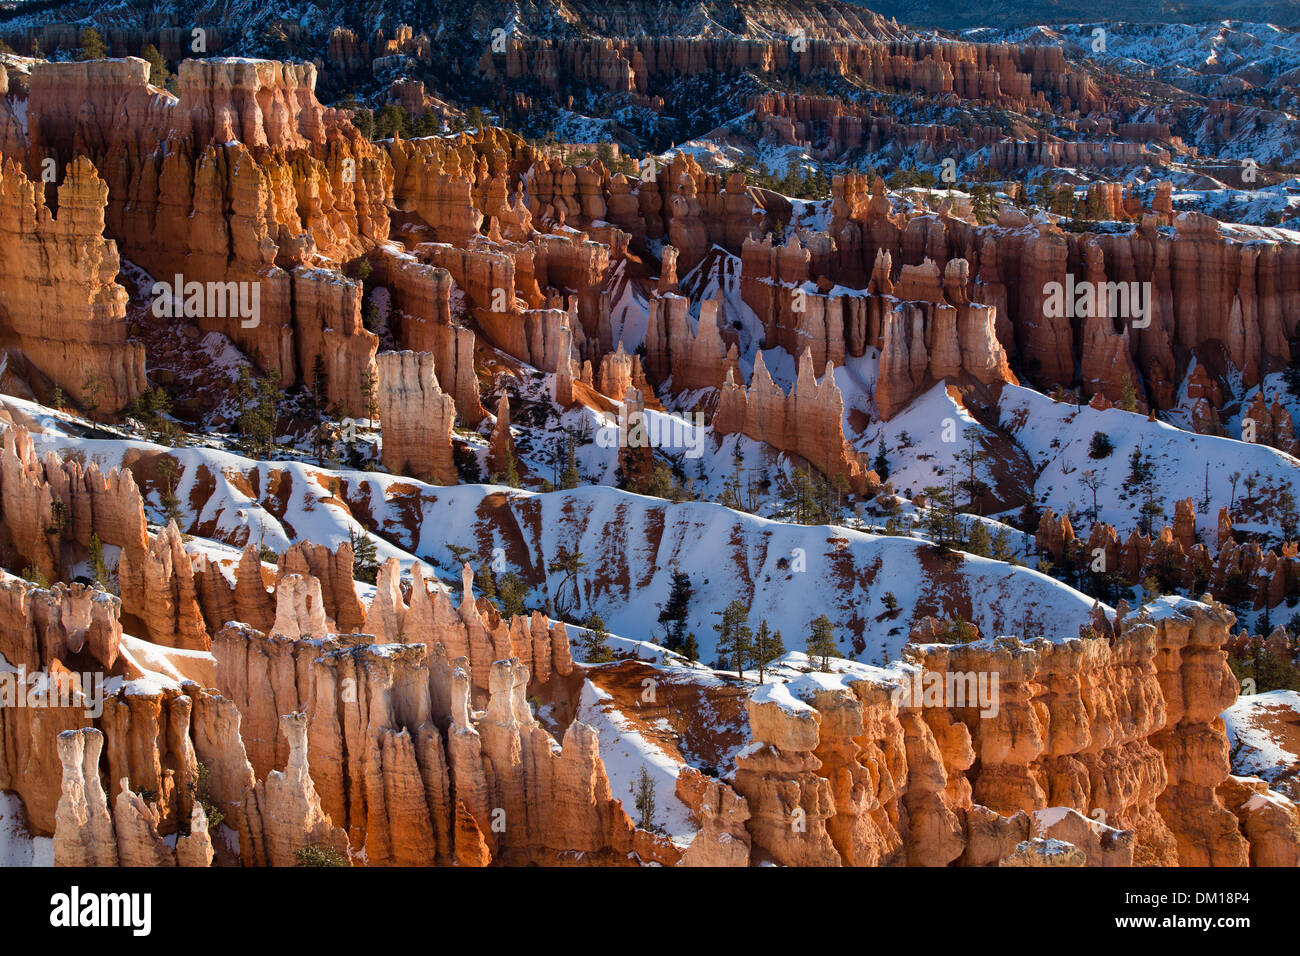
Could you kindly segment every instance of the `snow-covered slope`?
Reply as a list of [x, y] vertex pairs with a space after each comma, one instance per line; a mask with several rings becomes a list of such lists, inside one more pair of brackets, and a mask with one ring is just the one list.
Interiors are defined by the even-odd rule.
[[1300, 797], [1300, 719], [1300, 692], [1285, 690], [1277, 690], [1264, 693], [1242, 696], [1222, 715], [1227, 729], [1233, 772], [1240, 775], [1254, 775], [1269, 781], [1272, 786], [1295, 797]]
[[[532, 588], [531, 601], [544, 607], [548, 599], [577, 621], [593, 610], [603, 615], [611, 631], [630, 639], [652, 640], [662, 635], [656, 615], [668, 596], [674, 563], [690, 576], [695, 591], [687, 626], [698, 638], [703, 661], [714, 660], [716, 615], [735, 597], [747, 601], [752, 624], [764, 619], [782, 631], [788, 647], [801, 647], [812, 619], [824, 613], [836, 623], [843, 655], [881, 661], [898, 655], [912, 623], [924, 617], [962, 615], [988, 634], [1010, 633], [1073, 638], [1087, 620], [1093, 600], [1036, 571], [984, 558], [941, 556], [926, 542], [912, 538], [877, 536], [838, 527], [785, 524], [702, 502], [672, 503], [603, 486], [539, 494], [486, 485], [440, 487], [382, 473], [325, 469], [298, 462], [258, 462], [200, 446], [171, 451], [145, 442], [77, 438], [50, 432], [33, 436], [39, 449], [82, 455], [104, 467], [135, 466], [159, 519], [157, 482], [148, 480], [153, 456], [172, 453], [182, 468], [175, 492], [188, 513], [191, 533], [237, 547], [250, 538], [278, 551], [300, 538], [335, 546], [363, 527], [374, 533], [380, 558], [397, 557], [405, 567], [420, 559], [446, 581], [459, 580], [453, 545], [466, 547], [475, 561], [498, 561], [498, 573], [517, 572]], [[560, 551], [581, 552], [586, 565], [574, 585], [551, 565]]]
[[[1135, 448], [1154, 462], [1154, 479], [1167, 519], [1171, 522], [1176, 501], [1191, 497], [1197, 504], [1197, 528], [1205, 540], [1213, 541], [1219, 510], [1232, 504], [1236, 528], [1275, 535], [1280, 524], [1275, 497], [1278, 490], [1300, 484], [1300, 461], [1268, 446], [1193, 433], [1116, 408], [1103, 410], [1057, 402], [1028, 388], [1008, 386], [1000, 400], [1001, 422], [1029, 455], [1039, 473], [1034, 487], [1042, 503], [1057, 512], [1082, 516], [1092, 508], [1092, 493], [1083, 482], [1084, 471], [1093, 471], [1102, 481], [1096, 497], [1099, 517], [1125, 534], [1136, 526], [1142, 497], [1129, 486], [1130, 457]], [[1115, 450], [1099, 461], [1088, 454], [1094, 433], [1106, 434]], [[1253, 476], [1259, 482], [1244, 508], [1245, 480]], [[1234, 498], [1231, 475], [1239, 476]]]

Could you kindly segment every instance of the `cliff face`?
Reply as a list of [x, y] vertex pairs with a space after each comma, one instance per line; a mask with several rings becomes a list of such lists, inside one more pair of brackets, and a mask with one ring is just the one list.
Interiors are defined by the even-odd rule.
[[[965, 645], [912, 645], [904, 662], [874, 677], [813, 675], [755, 693], [749, 705], [754, 744], [737, 759], [736, 790], [748, 800], [751, 817], [746, 824], [756, 858], [785, 863], [848, 864], [992, 865], [1014, 856], [1023, 840], [1050, 838], [1072, 843], [1088, 865], [1245, 865], [1248, 858], [1286, 859], [1297, 839], [1295, 807], [1275, 792], [1239, 815], [1251, 825], [1237, 825], [1232, 810], [1247, 804], [1228, 768], [1226, 742], [1217, 715], [1236, 693], [1222, 648], [1233, 617], [1220, 606], [1164, 600], [1141, 612], [1121, 618], [1114, 637], [1089, 637], [1057, 643], [1002, 638]], [[943, 696], [974, 675], [996, 689], [988, 700], [977, 700], [973, 681], [966, 699]], [[934, 680], [940, 694], [912, 691]], [[1262, 845], [1251, 844], [1252, 827]]]
[[[1217, 358], [1223, 351], [1249, 389], [1290, 360], [1289, 338], [1294, 335], [1300, 315], [1294, 306], [1292, 258], [1300, 254], [1293, 244], [1272, 240], [1238, 241], [1219, 228], [1217, 221], [1197, 213], [1172, 214], [1166, 189], [1148, 213], [1115, 188], [1091, 190], [1096, 213], [1134, 222], [1128, 233], [1105, 235], [1065, 232], [1043, 218], [1031, 222], [1017, 212], [1004, 210], [997, 226], [977, 226], [949, 211], [908, 216], [893, 212], [880, 186], [851, 175], [834, 179], [830, 259], [841, 282], [855, 285], [860, 277], [873, 276], [873, 288], [879, 292], [878, 251], [889, 253], [890, 270], [934, 264], [944, 276], [944, 289], [955, 288], [946, 270], [954, 260], [963, 259], [967, 299], [992, 305], [998, 341], [1007, 354], [1033, 366], [1040, 382], [1070, 387], [1078, 364], [1085, 396], [1100, 394], [1116, 401], [1128, 379], [1154, 408], [1170, 408], [1197, 352]], [[1082, 288], [1085, 283], [1108, 290], [1085, 315], [1049, 306], [1054, 282], [1062, 289]], [[775, 256], [786, 270], [798, 248], [754, 251], [754, 274], [784, 279], [780, 269], [763, 263]], [[1114, 308], [1109, 288], [1113, 284], [1136, 284], [1146, 310]], [[831, 274], [828, 266], [819, 266], [817, 235], [804, 242], [813, 252], [805, 279]], [[749, 287], [766, 314], [774, 314], [758, 287]], [[928, 322], [926, 344], [933, 348]]]
[[462, 324], [453, 322], [450, 313], [450, 296], [453, 285], [451, 274], [445, 269], [422, 262], [412, 255], [380, 255], [376, 272], [389, 289], [392, 306], [388, 318], [390, 326], [403, 349], [431, 353], [455, 403], [458, 415], [467, 426], [474, 427], [486, 414], [481, 404], [474, 366], [476, 338], [474, 332]]
[[[660, 382], [671, 377], [673, 390], [680, 391], [720, 387], [731, 374], [739, 372], [737, 346], [725, 343], [719, 331], [718, 313], [720, 305], [718, 300], [701, 301], [699, 319], [693, 333], [688, 320], [689, 300], [680, 295], [655, 293], [650, 297], [648, 328], [646, 339], [647, 369]], [[621, 394], [602, 389], [606, 394], [618, 398]]]
[[1089, 76], [1068, 70], [1061, 48], [986, 44], [822, 39], [823, 23], [809, 25], [805, 51], [795, 56], [787, 40], [676, 37], [553, 41], [512, 38], [502, 53], [485, 52], [479, 63], [480, 69], [510, 78], [535, 75], [547, 89], [558, 89], [561, 79], [625, 93], [646, 93], [648, 76], [661, 73], [689, 76], [705, 73], [735, 73], [744, 69], [793, 70], [800, 75], [822, 70], [859, 79], [872, 86], [903, 89], [927, 95], [954, 93], [963, 98], [988, 100], [1017, 109], [1047, 106], [1048, 97], [1075, 101], [1085, 110], [1103, 105], [1103, 98]]
[[[815, 363], [842, 365], [848, 356], [860, 357], [873, 348], [880, 356], [874, 397], [880, 417], [887, 420], [936, 382], [943, 381], [984, 394], [1004, 383], [1018, 383], [997, 333], [998, 313], [995, 306], [971, 301], [970, 269], [966, 259], [948, 259], [942, 270], [929, 256], [917, 265], [904, 265], [894, 281], [890, 251], [878, 250], [862, 291], [840, 286], [821, 292], [840, 255], [840, 246], [823, 234], [812, 234], [775, 247], [769, 238], [744, 243], [741, 289], [745, 301], [765, 324], [765, 341], [797, 354], [809, 349]], [[842, 234], [854, 248], [862, 240], [847, 226]]]
[[113, 412], [130, 403], [146, 387], [144, 346], [127, 340], [126, 290], [115, 282], [120, 265], [116, 243], [104, 238], [104, 211], [108, 188], [89, 161], [83, 157], [70, 164], [58, 190], [58, 212], [46, 205], [41, 189], [12, 161], [5, 162], [0, 178], [0, 339], [6, 347], [20, 349], [29, 362], [74, 401]]
[[748, 389], [734, 380], [730, 368], [720, 395], [713, 423], [714, 431], [723, 435], [738, 432], [804, 458], [827, 475], [842, 477], [856, 493], [863, 494], [879, 485], [879, 478], [863, 464], [845, 443], [842, 424], [843, 400], [834, 380], [833, 367], [828, 364], [821, 382], [816, 381], [810, 349], [801, 354], [796, 384], [788, 395], [770, 378], [760, 352], [756, 359], [753, 379]]
[[[459, 611], [416, 575], [409, 605], [398, 588], [395, 563], [380, 572], [380, 589], [366, 623], [376, 636], [262, 634], [244, 626], [223, 629], [215, 644], [218, 687], [244, 714], [241, 732], [257, 774], [285, 760], [285, 743], [276, 734], [276, 712], [292, 706], [311, 713], [307, 736], [313, 756], [310, 774], [325, 814], [343, 828], [371, 865], [483, 862], [483, 858], [508, 862], [557, 862], [567, 852], [589, 853], [606, 862], [633, 851], [669, 863], [678, 856], [669, 845], [635, 829], [610, 794], [591, 731], [575, 723], [567, 732], [561, 749], [535, 721], [526, 694], [548, 694], [573, 668], [562, 625], [550, 626], [539, 615], [507, 623], [482, 617], [469, 592]], [[486, 712], [471, 717], [470, 700], [486, 702]]]
[[351, 260], [387, 238], [393, 171], [385, 153], [363, 139], [340, 112], [322, 107], [314, 98], [315, 67], [266, 61], [214, 59], [182, 61], [178, 74], [178, 98], [147, 85], [148, 63], [132, 58], [119, 61], [38, 64], [33, 71], [28, 100], [30, 169], [49, 156], [62, 168], [81, 155], [95, 163], [108, 183], [104, 221], [125, 255], [161, 282], [237, 283], [248, 309], [207, 301], [194, 316], [201, 328], [224, 331], [268, 371], [278, 371], [287, 385], [309, 377], [318, 355], [326, 364], [330, 392], [326, 400], [354, 409], [362, 407], [354, 369], [373, 358], [377, 340], [361, 325], [359, 287], [315, 266]]
[[378, 358], [377, 401], [383, 434], [383, 464], [394, 474], [407, 474], [445, 484], [454, 484], [459, 480], [452, 456], [451, 436], [456, 409], [453, 399], [441, 390], [435, 373], [433, 352], [381, 352]]

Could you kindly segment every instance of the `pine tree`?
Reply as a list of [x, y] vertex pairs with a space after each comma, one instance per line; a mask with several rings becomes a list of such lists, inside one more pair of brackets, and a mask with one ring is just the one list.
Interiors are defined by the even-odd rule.
[[982, 556], [989, 556], [992, 544], [992, 536], [983, 521], [972, 519], [966, 548], [970, 553]]
[[1011, 551], [1009, 533], [1004, 529], [999, 531], [992, 537], [991, 548], [991, 556], [998, 560], [1010, 563], [1016, 563], [1014, 556]]
[[806, 645], [806, 651], [810, 661], [815, 667], [817, 659], [821, 658], [821, 663], [818, 669], [825, 672], [829, 670], [829, 658], [837, 652], [834, 630], [834, 624], [823, 614], [811, 622], [811, 628]]
[[1129, 460], [1129, 472], [1126, 484], [1131, 488], [1138, 489], [1148, 481], [1154, 470], [1154, 464], [1148, 459], [1144, 459], [1141, 446], [1134, 448]]
[[575, 446], [571, 435], [568, 440], [566, 467], [561, 475], [560, 488], [567, 490], [575, 488], [580, 484], [580, 477], [576, 463]]
[[501, 614], [507, 621], [517, 616], [523, 617], [528, 613], [524, 603], [528, 590], [525, 583], [516, 572], [512, 571], [502, 577], [497, 586], [500, 599]]
[[951, 490], [938, 486], [927, 486], [923, 491], [929, 501], [924, 517], [924, 523], [933, 543], [940, 549], [947, 549], [950, 543], [957, 537], [958, 525], [956, 506]]
[[86, 27], [81, 30], [79, 38], [79, 50], [76, 58], [83, 61], [105, 59], [108, 52], [102, 37], [94, 27]]
[[150, 70], [148, 82], [152, 85], [159, 88], [165, 88], [170, 78], [170, 74], [167, 68], [165, 60], [156, 46], [151, 43], [143, 49], [142, 56], [150, 65]]
[[743, 679], [745, 666], [753, 657], [754, 650], [752, 629], [747, 624], [748, 608], [742, 600], [734, 599], [722, 612], [716, 612], [720, 617], [720, 622], [713, 627], [718, 634], [717, 648], [720, 658], [731, 663], [739, 676]]
[[364, 583], [375, 584], [379, 565], [376, 546], [370, 535], [364, 531], [349, 530], [349, 539], [353, 554], [353, 578]]
[[655, 793], [655, 784], [644, 765], [640, 770], [634, 792], [634, 801], [638, 816], [637, 827], [643, 830], [652, 831], [658, 829], [654, 823], [654, 817], [656, 808]]
[[874, 470], [882, 482], [888, 479], [890, 473], [886, 447], [882, 436], [879, 441], [877, 453], [872, 464], [872, 470]]
[[493, 605], [497, 606], [498, 589], [495, 574], [490, 562], [483, 561], [475, 571], [475, 585], [480, 595], [490, 601]]
[[1042, 516], [1036, 493], [1031, 490], [1018, 516], [1017, 525], [1020, 530], [1028, 534], [1035, 533]]
[[767, 621], [763, 618], [754, 637], [754, 660], [758, 668], [760, 684], [764, 682], [765, 669], [767, 665], [784, 654], [785, 650], [780, 630], [772, 632]]
[[976, 477], [976, 465], [988, 459], [989, 455], [985, 450], [976, 447], [976, 433], [974, 429], [969, 429], [965, 435], [968, 442], [967, 447], [957, 453], [956, 458], [959, 463], [968, 466], [968, 476], [958, 486], [968, 494], [970, 508], [974, 511], [977, 498], [988, 490], [987, 484]]
[[669, 596], [658, 617], [658, 623], [665, 626], [667, 633], [665, 645], [668, 649], [676, 651], [682, 649], [689, 604], [693, 593], [689, 575], [682, 571], [678, 566], [674, 565]]
[[693, 632], [688, 632], [684, 639], [681, 650], [682, 655], [692, 664], [699, 660], [699, 651], [697, 639]]
[[1283, 374], [1285, 384], [1290, 394], [1296, 398], [1300, 398], [1300, 339], [1291, 345], [1291, 359]]
[[176, 482], [180, 472], [179, 466], [176, 460], [170, 456], [161, 456], [158, 461], [157, 470], [159, 476], [163, 483], [163, 491], [160, 498], [165, 523], [174, 522], [179, 530], [184, 530], [186, 526], [180, 500], [175, 494]]
[[1137, 412], [1137, 392], [1135, 386], [1130, 377], [1126, 376], [1122, 386], [1122, 393], [1121, 398], [1118, 404], [1120, 408], [1126, 411], [1133, 412]]
[[362, 370], [360, 378], [360, 389], [367, 419], [373, 424], [377, 414], [376, 391], [376, 376], [374, 371], [368, 366]]
[[580, 610], [581, 598], [578, 577], [586, 567], [582, 552], [576, 551], [571, 552], [562, 546], [557, 549], [556, 556], [547, 567], [548, 574], [564, 573], [554, 591], [561, 616], [566, 616], [570, 608], [569, 602], [564, 599], [564, 592], [566, 584], [570, 586], [573, 594], [573, 608]]
[[97, 533], [92, 532], [89, 544], [89, 561], [92, 578], [96, 584], [108, 591], [112, 590], [110, 574], [104, 556], [102, 543]]
[[322, 354], [317, 354], [314, 360], [311, 383], [312, 401], [317, 414], [321, 413], [325, 407], [328, 394], [328, 376]]
[[583, 660], [589, 664], [596, 664], [609, 662], [614, 660], [613, 652], [608, 645], [609, 633], [602, 617], [593, 612], [584, 620], [583, 626], [586, 630], [580, 642], [583, 650]]

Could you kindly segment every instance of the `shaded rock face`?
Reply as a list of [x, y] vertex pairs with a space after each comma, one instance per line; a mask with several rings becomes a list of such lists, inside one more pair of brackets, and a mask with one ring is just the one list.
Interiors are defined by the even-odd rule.
[[[653, 377], [661, 381], [671, 377], [673, 390], [678, 391], [721, 387], [730, 373], [739, 374], [738, 351], [734, 344], [728, 346], [719, 331], [718, 300], [706, 300], [701, 303], [697, 328], [692, 332], [688, 321], [689, 299], [672, 293], [662, 295], [655, 293], [650, 299], [647, 338], [647, 367]], [[602, 387], [603, 393], [620, 398], [622, 393], [608, 392]]]
[[432, 352], [403, 351], [379, 353], [377, 395], [383, 439], [383, 465], [394, 474], [408, 474], [440, 484], [455, 484], [459, 480], [453, 459], [451, 437], [456, 411], [454, 400], [440, 388], [435, 372], [435, 358]]
[[[37, 64], [30, 82], [28, 166], [34, 170], [47, 156], [71, 172], [88, 160], [104, 173], [106, 184], [88, 192], [125, 255], [162, 282], [237, 283], [249, 304], [256, 288], [256, 315], [205, 304], [194, 317], [201, 328], [222, 331], [287, 384], [310, 378], [318, 357], [328, 373], [329, 402], [356, 409], [363, 406], [355, 369], [372, 360], [377, 339], [361, 325], [359, 285], [315, 267], [356, 258], [387, 238], [392, 190], [392, 166], [380, 148], [365, 141], [340, 112], [320, 106], [314, 96], [315, 68], [309, 64], [217, 59], [182, 61], [178, 74], [178, 98], [147, 85], [148, 63], [131, 57], [125, 60]], [[113, 378], [121, 395], [142, 388], [143, 374], [127, 369]]]
[[476, 692], [469, 657], [450, 658], [442, 643], [368, 644], [369, 636], [287, 639], [233, 626], [222, 633], [216, 645], [218, 681], [247, 716], [241, 730], [254, 764], [277, 765], [286, 742], [290, 767], [295, 762], [293, 741], [271, 737], [275, 709], [302, 705], [311, 715], [305, 730], [312, 754], [310, 779], [327, 819], [337, 822], [371, 865], [550, 861], [591, 854], [593, 862], [612, 862], [629, 854], [671, 863], [681, 854], [665, 841], [635, 829], [617, 801], [611, 797], [592, 731], [577, 723], [567, 730], [562, 748], [535, 721], [526, 698], [531, 679], [529, 668], [515, 659], [495, 661], [486, 668], [486, 711], [472, 715], [469, 701]]
[[[189, 683], [157, 693], [129, 687], [108, 702], [101, 729], [73, 727], [57, 736], [59, 768], [45, 793], [59, 801], [51, 824], [59, 863], [76, 865], [210, 865], [215, 855], [208, 814], [214, 811], [239, 838], [239, 857], [245, 865], [295, 866], [308, 854], [345, 864], [357, 852], [371, 865], [585, 862], [589, 863], [676, 862], [682, 852], [660, 837], [636, 829], [610, 792], [593, 731], [577, 723], [569, 727], [562, 747], [534, 720], [527, 693], [547, 693], [518, 657], [493, 661], [472, 681], [470, 656], [450, 658], [443, 643], [404, 643], [405, 636], [434, 636], [440, 626], [428, 598], [406, 606], [396, 588], [396, 566], [390, 564], [372, 620], [383, 627], [400, 627], [396, 643], [371, 644], [371, 636], [267, 636], [246, 626], [228, 626], [216, 640], [217, 683], [230, 697]], [[531, 622], [491, 623], [497, 635], [553, 679], [573, 672], [564, 632], [536, 616]], [[281, 601], [305, 601], [289, 573], [280, 585]], [[41, 830], [40, 802], [28, 797], [29, 822]], [[100, 762], [118, 785], [107, 793], [100, 787]], [[486, 702], [484, 713], [470, 712], [474, 694]], [[455, 620], [446, 599], [436, 612]], [[181, 827], [173, 848], [163, 839]], [[281, 606], [277, 621], [295, 619]], [[313, 617], [304, 604], [297, 619]]]
[[[856, 247], [860, 242], [856, 225], [846, 219], [840, 240], [821, 233], [796, 236], [784, 246], [774, 246], [770, 238], [746, 241], [743, 252], [742, 295], [765, 325], [765, 340], [797, 355], [809, 349], [815, 364], [843, 365], [847, 357], [861, 357], [870, 349], [880, 356], [874, 398], [880, 417], [887, 420], [936, 382], [943, 381], [984, 391], [1019, 382], [1010, 368], [1008, 355], [998, 338], [998, 306], [971, 301], [970, 266], [965, 258], [947, 258], [942, 270], [928, 255], [930, 242], [923, 243], [928, 254], [919, 265], [903, 264], [896, 283], [890, 273], [897, 253], [880, 248], [869, 271], [855, 265], [856, 281], [838, 272], [843, 246]], [[839, 283], [863, 282], [866, 290], [845, 289], [841, 284], [823, 291], [827, 274], [834, 273]], [[884, 226], [890, 226], [887, 199]], [[883, 201], [883, 185], [875, 192]]]
[[127, 291], [115, 282], [120, 265], [116, 243], [104, 236], [104, 214], [108, 188], [84, 155], [68, 165], [58, 192], [57, 215], [37, 182], [30, 181], [17, 163], [6, 159], [0, 178], [0, 345], [21, 350], [29, 362], [65, 394], [105, 412], [117, 411], [133, 401], [145, 387], [145, 359], [143, 345], [128, 340], [126, 318]]
[[[888, 254], [893, 269], [924, 268], [929, 258], [944, 276], [943, 290], [956, 289], [946, 270], [952, 261], [964, 259], [969, 299], [995, 308], [993, 320], [1000, 346], [1046, 385], [1081, 386], [1086, 397], [1100, 394], [1115, 402], [1129, 380], [1142, 400], [1157, 408], [1170, 408], [1198, 350], [1217, 357], [1222, 347], [1248, 389], [1290, 361], [1289, 341], [1300, 319], [1295, 302], [1295, 245], [1267, 240], [1242, 242], [1222, 233], [1216, 220], [1194, 212], [1171, 216], [1167, 191], [1156, 196], [1154, 209], [1147, 213], [1111, 188], [1094, 190], [1093, 204], [1136, 222], [1134, 230], [1120, 236], [1067, 233], [1042, 217], [1032, 222], [1005, 209], [996, 226], [978, 226], [949, 212], [895, 213], [879, 184], [868, 184], [863, 176], [835, 177], [828, 249], [819, 233], [801, 240], [808, 267], [799, 266], [797, 247], [752, 248], [745, 272], [790, 282], [829, 276], [846, 286], [859, 286], [870, 275], [875, 292], [883, 287], [877, 271], [879, 252]], [[1052, 284], [1072, 288], [1086, 282], [1102, 286], [1135, 283], [1150, 304], [1142, 316], [1110, 308], [1109, 290], [1103, 307], [1075, 320], [1049, 305]], [[749, 294], [761, 316], [783, 311], [766, 305], [772, 293], [751, 282]], [[926, 350], [934, 349], [934, 331], [926, 322]], [[917, 286], [905, 289], [901, 274], [899, 297], [912, 298]], [[822, 323], [812, 322], [811, 341], [820, 340]], [[785, 320], [786, 336], [797, 334], [798, 324]], [[848, 312], [840, 321], [851, 332]], [[993, 359], [987, 346], [975, 350]], [[990, 371], [998, 365], [979, 360]], [[967, 338], [959, 335], [964, 355]]]
[[453, 285], [451, 274], [447, 270], [426, 263], [411, 255], [393, 255], [386, 249], [374, 260], [376, 275], [389, 289], [392, 306], [387, 322], [402, 349], [431, 353], [455, 405], [459, 417], [468, 427], [476, 426], [486, 414], [481, 404], [474, 367], [475, 335], [468, 327], [451, 322], [450, 297]]
[[879, 478], [863, 464], [845, 442], [842, 423], [843, 399], [834, 381], [833, 368], [828, 364], [821, 382], [816, 381], [810, 350], [805, 350], [801, 357], [796, 385], [788, 395], [770, 378], [760, 352], [756, 358], [753, 379], [748, 389], [734, 380], [730, 368], [722, 389], [713, 423], [715, 431], [722, 435], [738, 432], [804, 458], [828, 475], [842, 477], [857, 494], [865, 493], [879, 485]]
[[807, 48], [796, 57], [788, 40], [717, 37], [649, 37], [653, 29], [643, 25], [615, 35], [627, 38], [561, 39], [512, 38], [502, 52], [486, 51], [478, 67], [493, 76], [537, 76], [546, 89], [558, 89], [560, 78], [626, 93], [646, 93], [649, 76], [664, 73], [689, 76], [705, 73], [733, 73], [749, 68], [805, 73], [824, 70], [861, 79], [874, 87], [898, 87], [930, 95], [954, 93], [963, 98], [985, 99], [1016, 108], [1047, 107], [1048, 95], [1072, 97], [1084, 110], [1103, 104], [1097, 87], [1086, 74], [1069, 71], [1061, 48], [972, 43], [892, 42], [898, 28], [874, 14], [843, 8], [831, 12], [781, 11], [769, 29], [783, 37], [795, 30], [807, 39]]

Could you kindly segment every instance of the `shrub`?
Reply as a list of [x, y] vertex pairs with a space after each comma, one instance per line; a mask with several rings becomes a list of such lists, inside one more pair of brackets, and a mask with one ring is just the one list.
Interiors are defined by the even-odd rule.
[[1093, 434], [1089, 450], [1089, 454], [1091, 458], [1099, 460], [1107, 457], [1113, 452], [1114, 448], [1113, 444], [1106, 433], [1098, 431]]
[[332, 848], [318, 845], [309, 845], [297, 849], [294, 854], [295, 866], [306, 867], [345, 867], [349, 865], [347, 859], [338, 851]]

